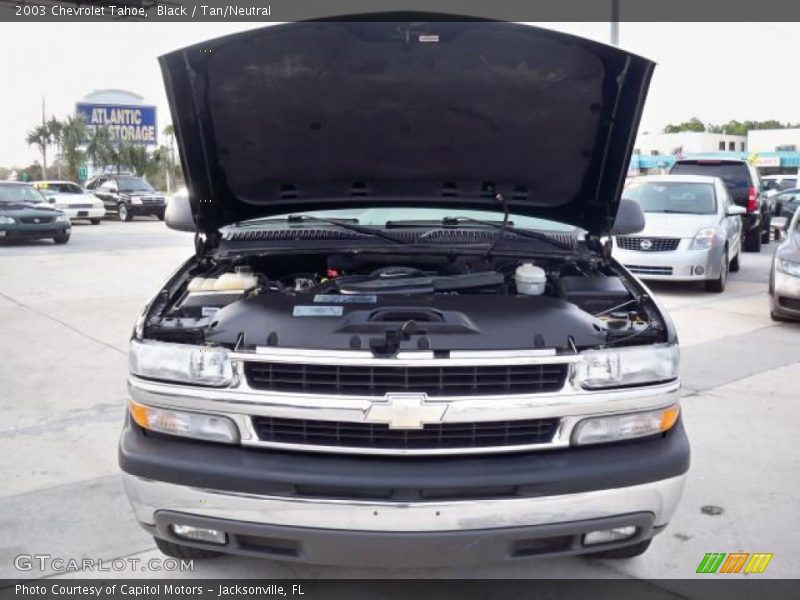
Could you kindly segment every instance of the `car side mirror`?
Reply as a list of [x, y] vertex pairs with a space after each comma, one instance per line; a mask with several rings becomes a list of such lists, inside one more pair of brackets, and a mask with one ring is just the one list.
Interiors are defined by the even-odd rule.
[[48, 199], [47, 199], [50, 204], [55, 204], [56, 202], [56, 198], [54, 197], [48, 197]]
[[645, 228], [645, 216], [638, 202], [630, 199], [622, 198], [620, 201], [615, 219], [610, 234], [614, 236], [619, 235], [627, 235], [639, 233]]
[[740, 216], [745, 215], [747, 211], [744, 207], [736, 205], [727, 206], [726, 213], [727, 216]]
[[188, 191], [184, 190], [171, 197], [167, 203], [165, 214], [165, 222], [168, 227], [177, 231], [196, 232], [196, 226], [190, 201]]
[[114, 194], [118, 193], [118, 189], [116, 188], [109, 188], [109, 192]]

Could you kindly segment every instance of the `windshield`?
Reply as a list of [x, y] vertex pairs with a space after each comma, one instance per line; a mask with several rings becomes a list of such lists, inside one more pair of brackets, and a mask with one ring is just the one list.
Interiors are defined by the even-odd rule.
[[[430, 221], [438, 223], [447, 218], [462, 218], [488, 221], [503, 222], [503, 213], [499, 212], [468, 210], [460, 210], [449, 208], [418, 208], [396, 207], [380, 207], [382, 208], [352, 209], [336, 209], [304, 212], [308, 216], [332, 219], [356, 219], [360, 225], [384, 227], [388, 221], [398, 222], [407, 221]], [[574, 226], [539, 218], [516, 215], [512, 214], [509, 221], [509, 225], [522, 229], [568, 232], [576, 230]], [[291, 213], [262, 219], [255, 219], [241, 223], [245, 225], [260, 224], [274, 220], [286, 219]]]
[[63, 194], [80, 194], [84, 192], [77, 184], [65, 182], [42, 182], [33, 185], [44, 193], [49, 192]]
[[20, 202], [35, 203], [39, 203], [45, 200], [39, 192], [29, 185], [0, 185], [0, 203], [16, 203]]
[[726, 163], [711, 161], [701, 162], [676, 163], [670, 172], [671, 175], [680, 174], [688, 174], [720, 177], [732, 192], [744, 190], [751, 186], [749, 170], [745, 164], [739, 163]]
[[633, 182], [625, 188], [624, 197], [637, 201], [645, 213], [674, 213], [697, 214], [713, 214], [717, 211], [713, 185], [702, 183], [660, 182]]
[[118, 192], [130, 192], [143, 191], [147, 192], [154, 191], [154, 189], [148, 182], [141, 178], [120, 178], [118, 181]]

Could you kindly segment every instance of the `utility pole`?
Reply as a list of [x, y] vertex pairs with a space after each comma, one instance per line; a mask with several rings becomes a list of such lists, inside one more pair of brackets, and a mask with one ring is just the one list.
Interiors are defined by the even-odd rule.
[[611, 0], [611, 10], [610, 33], [610, 43], [615, 46], [619, 46], [619, 4], [620, 0]]
[[42, 140], [43, 144], [42, 146], [43, 150], [42, 155], [43, 159], [42, 168], [42, 180], [47, 180], [47, 155], [46, 157], [47, 149], [47, 138], [48, 136], [47, 131], [45, 103], [45, 98], [43, 93], [42, 95], [42, 134], [43, 138]]

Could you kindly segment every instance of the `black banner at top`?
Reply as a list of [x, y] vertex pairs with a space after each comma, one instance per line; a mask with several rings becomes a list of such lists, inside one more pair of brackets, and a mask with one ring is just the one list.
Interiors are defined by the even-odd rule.
[[423, 12], [457, 16], [528, 22], [567, 21], [598, 22], [616, 21], [631, 22], [737, 22], [800, 21], [800, 2], [789, 0], [759, 0], [755, 2], [744, 0], [0, 0], [0, 20], [12, 22], [32, 21], [65, 23], [86, 21], [197, 22], [231, 21], [246, 22], [282, 22], [358, 15], [371, 20], [408, 20], [399, 14], [387, 16], [375, 13]]

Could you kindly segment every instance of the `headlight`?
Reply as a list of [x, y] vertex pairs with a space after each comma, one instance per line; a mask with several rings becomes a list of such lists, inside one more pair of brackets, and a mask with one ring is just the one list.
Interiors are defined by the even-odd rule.
[[227, 443], [238, 443], [239, 439], [238, 429], [232, 420], [223, 416], [166, 409], [143, 405], [131, 400], [129, 407], [131, 416], [136, 423], [144, 429], [176, 436]]
[[63, 215], [58, 215], [55, 220], [57, 221], [55, 222], [69, 222], [70, 218], [66, 215], [62, 214]]
[[582, 445], [612, 442], [632, 439], [650, 436], [665, 432], [672, 428], [678, 419], [679, 411], [679, 405], [675, 404], [667, 408], [649, 411], [589, 418], [579, 422], [573, 431], [572, 440], [573, 445]]
[[679, 351], [677, 345], [654, 345], [612, 349], [586, 351], [582, 353], [584, 360], [577, 366], [577, 383], [586, 389], [597, 389], [653, 383], [675, 379], [678, 375]]
[[219, 387], [229, 385], [233, 380], [233, 371], [228, 351], [223, 348], [216, 348], [157, 342], [141, 342], [134, 340], [130, 343], [129, 360], [130, 373], [146, 378]]
[[136, 205], [140, 205], [143, 203], [142, 202], [141, 198], [137, 197], [131, 197], [130, 200], [131, 204]]
[[800, 263], [782, 259], [777, 259], [777, 270], [782, 272], [796, 277], [800, 277]]
[[16, 222], [14, 218], [5, 216], [0, 216], [0, 225], [4, 225], [13, 224]]
[[696, 250], [707, 250], [713, 248], [716, 234], [715, 230], [712, 228], [704, 228], [699, 231], [695, 237], [692, 244], [691, 249]]

